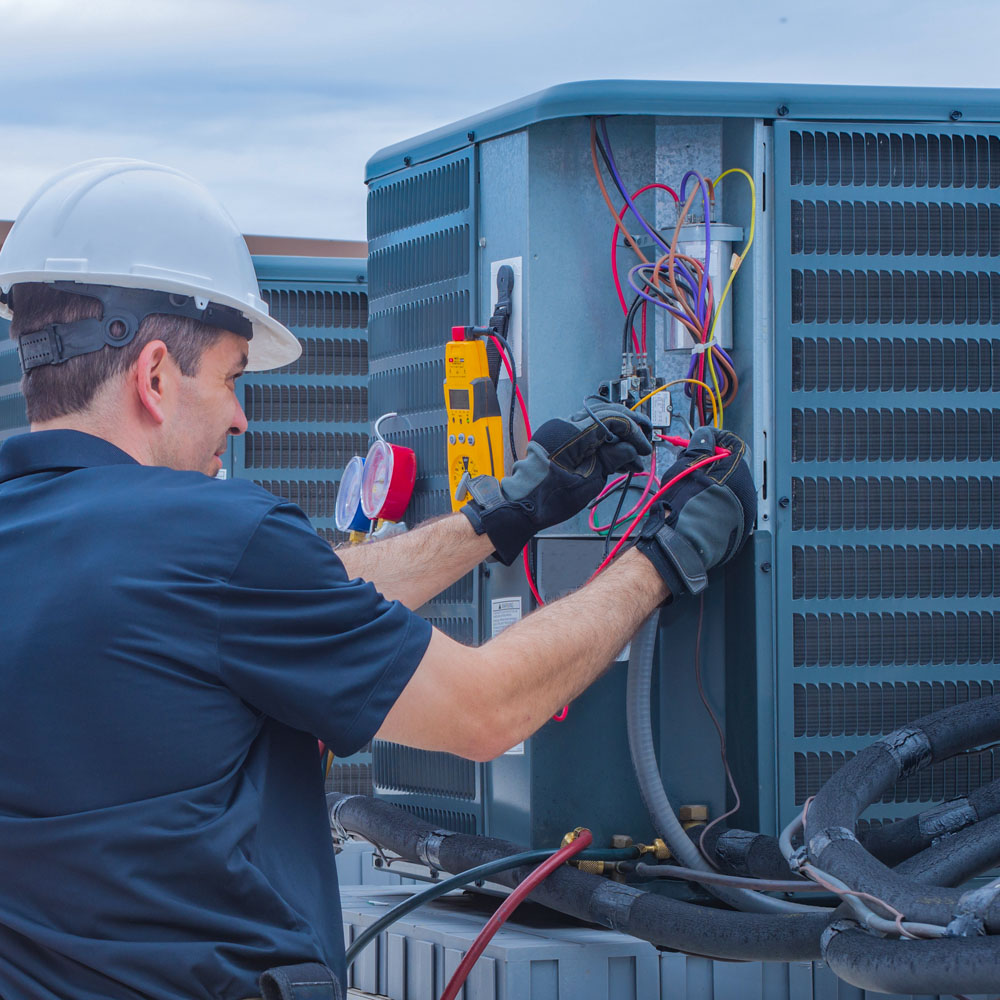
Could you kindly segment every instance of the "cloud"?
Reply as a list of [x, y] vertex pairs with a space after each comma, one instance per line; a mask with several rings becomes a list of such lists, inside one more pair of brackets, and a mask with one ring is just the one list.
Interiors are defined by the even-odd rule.
[[0, 68], [0, 125], [4, 138], [0, 170], [0, 217], [10, 217], [48, 172], [93, 155], [132, 155], [179, 165], [210, 184], [247, 231], [352, 238], [364, 235], [363, 163], [380, 148], [557, 83], [596, 78], [755, 80], [991, 86], [994, 72], [993, 40], [1000, 29], [1000, 5], [984, 0], [954, 0], [945, 19], [931, 0], [812, 2], [716, 0], [709, 24], [673, 8], [669, 18], [648, 7], [618, 18], [604, 0], [510, 0], [502, 5], [471, 2], [343, 4], [322, 0], [104, 0], [97, 6], [62, 0], [0, 0], [5, 55]]

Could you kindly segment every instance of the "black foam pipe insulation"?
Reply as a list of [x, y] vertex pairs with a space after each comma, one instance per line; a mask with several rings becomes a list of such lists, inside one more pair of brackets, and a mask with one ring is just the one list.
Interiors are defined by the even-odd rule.
[[[775, 914], [742, 913], [683, 902], [564, 866], [552, 873], [531, 895], [529, 899], [567, 915], [626, 933], [661, 947], [717, 959], [791, 962], [818, 960], [820, 936], [834, 914], [813, 913]], [[357, 835], [407, 859], [453, 875], [494, 860], [520, 853], [524, 848], [502, 840], [443, 831], [394, 806], [361, 795], [349, 796], [332, 794], [327, 797], [334, 829]], [[493, 879], [514, 889], [530, 872], [530, 867], [497, 874]]]
[[[867, 746], [841, 768], [823, 785], [808, 809], [804, 841], [810, 862], [818, 869], [846, 882], [852, 889], [868, 893], [904, 912], [910, 921], [948, 926], [964, 905], [961, 889], [917, 885], [911, 877], [895, 872], [874, 858], [854, 836], [859, 815], [898, 781], [930, 765], [966, 750], [1000, 740], [1000, 695], [963, 703], [924, 717]], [[1000, 933], [1000, 893], [981, 904], [976, 917], [985, 933]]]
[[995, 993], [1000, 986], [1000, 937], [945, 938], [919, 941], [878, 937], [861, 930], [850, 921], [837, 921], [823, 934], [823, 958], [836, 976], [852, 985], [868, 991], [890, 994], [942, 994], [946, 996], [961, 994]]

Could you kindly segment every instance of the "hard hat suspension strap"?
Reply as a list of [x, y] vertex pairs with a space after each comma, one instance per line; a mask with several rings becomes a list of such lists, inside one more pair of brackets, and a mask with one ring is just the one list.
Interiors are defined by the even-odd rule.
[[[153, 314], [172, 315], [196, 320], [211, 326], [222, 328], [250, 340], [252, 336], [252, 323], [235, 309], [214, 303], [209, 300], [176, 293], [62, 281], [52, 283], [59, 290], [98, 299], [103, 305], [102, 319], [89, 318], [69, 323], [51, 324], [39, 330], [23, 334], [17, 339], [22, 371], [26, 374], [39, 366], [63, 363], [71, 358], [99, 350], [106, 346], [124, 347], [133, 340], [143, 320]], [[15, 289], [6, 295], [12, 309]]]

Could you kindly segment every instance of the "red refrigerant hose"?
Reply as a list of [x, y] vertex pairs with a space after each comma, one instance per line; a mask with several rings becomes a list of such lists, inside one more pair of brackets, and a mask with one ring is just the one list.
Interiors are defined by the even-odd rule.
[[474, 965], [492, 938], [517, 907], [545, 878], [566, 861], [592, 843], [592, 833], [586, 829], [579, 829], [575, 838], [538, 867], [507, 898], [494, 913], [462, 960], [441, 996], [441, 1000], [455, 1000]]

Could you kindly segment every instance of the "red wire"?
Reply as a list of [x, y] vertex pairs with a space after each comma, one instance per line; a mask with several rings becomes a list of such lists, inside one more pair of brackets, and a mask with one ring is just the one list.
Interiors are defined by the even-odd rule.
[[691, 465], [670, 480], [652, 496], [611, 551], [608, 556], [598, 567], [590, 579], [592, 580], [610, 564], [639, 522], [653, 504], [668, 490], [683, 478], [697, 469], [720, 460], [730, 454], [728, 450], [716, 447], [716, 454], [707, 457]]
[[645, 355], [647, 348], [647, 311], [648, 301], [643, 299], [641, 310], [641, 352]]
[[[618, 275], [617, 262], [617, 239], [620, 227], [615, 226], [612, 233], [611, 256], [611, 266], [616, 289], [621, 306], [625, 315], [628, 315], [628, 307], [623, 293]], [[641, 194], [650, 189], [663, 189], [672, 195], [676, 204], [680, 203], [679, 196], [672, 188], [665, 184], [653, 183], [645, 186], [636, 191], [632, 197], [632, 202]], [[623, 221], [625, 215], [628, 210], [628, 203], [624, 204], [618, 215], [619, 221]], [[641, 349], [633, 328], [632, 334], [633, 342], [637, 352]], [[644, 342], [641, 350], [645, 350]]]
[[[530, 423], [526, 406], [519, 388], [516, 382], [511, 364], [496, 335], [491, 334], [490, 338], [498, 352], [510, 379], [520, 408], [527, 438], [530, 439], [532, 435]], [[540, 606], [545, 603], [539, 593], [531, 573], [527, 544], [522, 552], [524, 569], [529, 588], [534, 598]]]
[[592, 833], [584, 828], [573, 841], [563, 847], [531, 873], [506, 899], [488, 921], [462, 960], [441, 996], [441, 1000], [455, 1000], [475, 963], [498, 930], [525, 898], [550, 874], [570, 858], [592, 844]]

